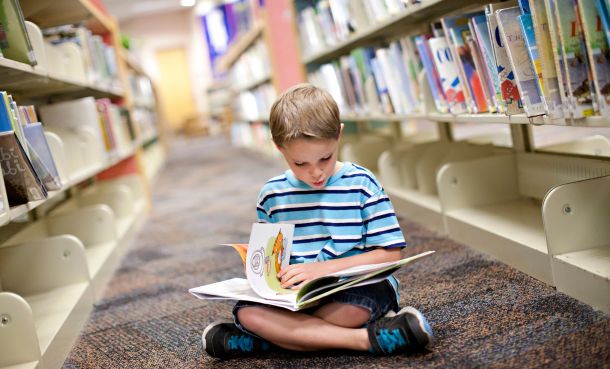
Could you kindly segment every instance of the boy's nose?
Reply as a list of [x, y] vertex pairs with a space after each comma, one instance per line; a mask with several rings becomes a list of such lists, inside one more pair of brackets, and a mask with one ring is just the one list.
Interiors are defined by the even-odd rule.
[[316, 179], [320, 177], [322, 173], [322, 170], [320, 168], [316, 167], [314, 167], [310, 173], [312, 177], [316, 178]]

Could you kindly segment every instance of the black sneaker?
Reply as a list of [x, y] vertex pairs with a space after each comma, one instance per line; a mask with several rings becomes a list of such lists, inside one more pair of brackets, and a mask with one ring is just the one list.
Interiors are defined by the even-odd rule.
[[416, 309], [412, 307], [405, 307], [398, 312], [395, 316], [391, 317], [382, 318], [370, 324], [367, 328], [371, 345], [371, 352], [382, 354], [407, 353], [421, 350], [427, 347], [432, 341], [432, 331], [425, 317]]
[[203, 349], [212, 357], [223, 359], [239, 356], [248, 356], [262, 353], [270, 351], [272, 347], [270, 343], [262, 339], [243, 332], [232, 323], [220, 323], [218, 322], [208, 325], [202, 334]]

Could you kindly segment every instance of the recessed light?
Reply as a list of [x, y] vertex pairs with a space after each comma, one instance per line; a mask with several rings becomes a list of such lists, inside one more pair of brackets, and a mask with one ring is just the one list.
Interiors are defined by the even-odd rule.
[[181, 6], [186, 7], [192, 7], [196, 5], [196, 0], [181, 0], [180, 2]]

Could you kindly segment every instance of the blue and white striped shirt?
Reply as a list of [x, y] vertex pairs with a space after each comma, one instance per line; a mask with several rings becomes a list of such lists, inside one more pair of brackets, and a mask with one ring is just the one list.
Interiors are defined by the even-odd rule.
[[[290, 223], [295, 225], [290, 264], [327, 260], [339, 257], [346, 257], [366, 252], [378, 248], [401, 248], [407, 246], [391, 203], [383, 188], [369, 170], [345, 161], [340, 170], [331, 177], [323, 189], [314, 189], [295, 177], [292, 171], [288, 170], [282, 175], [270, 179], [262, 188], [258, 198], [257, 209], [258, 221], [265, 223]], [[395, 279], [390, 277], [393, 286], [397, 287]]]

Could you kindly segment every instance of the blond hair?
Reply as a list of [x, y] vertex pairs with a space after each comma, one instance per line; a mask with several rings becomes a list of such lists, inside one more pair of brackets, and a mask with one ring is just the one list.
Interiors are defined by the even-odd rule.
[[292, 140], [299, 138], [330, 139], [338, 139], [340, 134], [340, 122], [338, 106], [330, 94], [324, 90], [309, 84], [299, 84], [285, 91], [272, 105], [270, 115], [270, 128], [273, 140], [277, 146], [281, 147]]

